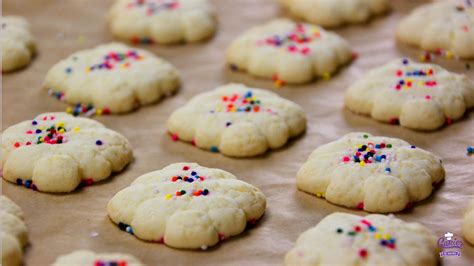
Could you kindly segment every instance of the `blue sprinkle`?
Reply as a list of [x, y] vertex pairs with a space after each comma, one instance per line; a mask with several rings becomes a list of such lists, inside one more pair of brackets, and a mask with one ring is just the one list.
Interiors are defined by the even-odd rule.
[[470, 145], [467, 149], [467, 151], [469, 154], [473, 154], [474, 152], [474, 148], [471, 146]]
[[36, 129], [35, 133], [38, 134], [42, 132], [42, 130], [40, 129]]
[[388, 241], [392, 244], [395, 244], [396, 240], [393, 238], [392, 238]]
[[413, 145], [413, 146], [410, 147], [413, 149], [415, 149], [417, 147]]
[[16, 180], [16, 184], [18, 185], [22, 185], [22, 179], [18, 178]]
[[33, 120], [32, 123], [32, 125], [37, 125], [38, 124], [37, 121]]
[[391, 171], [391, 170], [388, 166], [385, 170], [386, 172], [390, 173]]
[[218, 147], [214, 146], [213, 145], [210, 149], [211, 152], [215, 152], [215, 153], [219, 152], [219, 151]]
[[134, 235], [133, 230], [131, 226], [127, 226], [126, 228], [126, 232], [133, 235], [133, 233]]
[[407, 65], [409, 61], [407, 60], [409, 59], [403, 59], [402, 63], [403, 61], [403, 64]]
[[192, 171], [191, 174], [193, 176], [195, 176], [197, 173], [194, 171]]
[[370, 225], [368, 229], [370, 229], [368, 230], [372, 232], [376, 231], [376, 228], [375, 227], [371, 225], [371, 227]]
[[189, 178], [188, 177], [187, 182], [192, 183], [194, 182], [194, 179], [193, 178]]
[[31, 184], [31, 180], [26, 180], [24, 184], [26, 186], [24, 187], [30, 188]]
[[70, 74], [71, 72], [72, 74], [72, 68], [69, 67], [65, 69], [66, 73]]

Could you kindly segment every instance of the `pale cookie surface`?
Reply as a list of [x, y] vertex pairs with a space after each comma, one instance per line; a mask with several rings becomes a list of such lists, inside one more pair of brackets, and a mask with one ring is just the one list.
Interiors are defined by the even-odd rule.
[[292, 14], [309, 22], [320, 25], [324, 27], [334, 27], [349, 23], [359, 23], [367, 21], [373, 16], [382, 14], [386, 12], [390, 9], [390, 4], [389, 0], [280, 0], [281, 4], [289, 10]]
[[252, 28], [232, 42], [226, 53], [227, 61], [234, 70], [238, 69], [243, 70], [258, 77], [271, 78], [280, 84], [289, 83], [307, 83], [317, 77], [328, 78], [341, 66], [352, 60], [352, 52], [348, 42], [335, 33], [327, 31], [318, 26], [304, 23], [297, 23], [284, 19], [276, 19], [263, 25]]
[[474, 199], [472, 199], [469, 204], [464, 215], [462, 226], [462, 232], [464, 237], [467, 241], [473, 245], [474, 245]]
[[452, 0], [450, 1], [442, 1], [426, 4], [416, 9], [399, 23], [396, 34], [398, 40], [406, 44], [418, 46], [425, 50], [432, 51], [445, 50], [463, 58], [474, 58], [474, 7], [470, 1], [460, 0]]
[[97, 110], [107, 110], [113, 113], [121, 113], [131, 111], [139, 106], [154, 103], [177, 90], [180, 80], [176, 70], [171, 64], [147, 51], [129, 47], [118, 43], [110, 43], [90, 49], [77, 52], [53, 66], [48, 72], [43, 85], [57, 98], [72, 104], [82, 104], [91, 105]]
[[433, 187], [444, 179], [445, 172], [440, 159], [431, 153], [411, 145], [400, 139], [384, 137], [376, 137], [366, 133], [351, 133], [338, 140], [319, 147], [310, 155], [306, 163], [302, 166], [297, 175], [297, 186], [301, 190], [326, 199], [331, 203], [351, 208], [357, 208], [372, 212], [384, 213], [400, 211], [404, 209], [412, 203], [420, 201], [426, 198], [432, 193]]
[[306, 116], [301, 107], [291, 101], [284, 99], [273, 93], [261, 89], [249, 88], [241, 84], [228, 84], [211, 91], [196, 96], [185, 105], [173, 112], [168, 121], [167, 126], [174, 140], [180, 139], [189, 142], [200, 148], [222, 153], [227, 156], [244, 157], [259, 155], [270, 149], [275, 149], [284, 146], [290, 138], [295, 137], [303, 133], [306, 127]]
[[58, 257], [52, 266], [141, 266], [143, 265], [139, 260], [132, 256], [127, 254], [117, 253], [96, 253], [92, 251], [86, 250], [80, 250]]
[[110, 12], [109, 17], [109, 23], [112, 33], [116, 36], [122, 39], [128, 40], [134, 43], [149, 43], [170, 44], [182, 42], [194, 42], [201, 41], [210, 37], [213, 35], [217, 27], [216, 14], [213, 4], [206, 0], [117, 0]]
[[474, 106], [474, 82], [464, 75], [452, 73], [437, 65], [431, 64], [418, 63], [405, 59], [397, 59], [385, 65], [371, 70], [360, 79], [350, 86], [345, 95], [345, 106], [353, 112], [370, 116], [379, 121], [392, 123], [416, 130], [434, 130], [461, 118], [466, 110]]
[[327, 216], [314, 227], [301, 234], [292, 250], [288, 252], [285, 258], [285, 265], [395, 265], [437, 265], [438, 258], [436, 238], [430, 230], [418, 223], [408, 223], [394, 217], [376, 214], [363, 217], [355, 215], [337, 212]]
[[132, 234], [141, 240], [163, 243], [171, 247], [193, 249], [206, 249], [217, 244], [220, 240], [240, 234], [245, 230], [247, 223], [255, 223], [264, 213], [266, 206], [266, 199], [263, 193], [257, 188], [245, 182], [239, 180], [232, 174], [219, 169], [203, 167], [194, 163], [176, 163], [157, 171], [140, 176], [128, 187], [117, 193], [108, 203], [108, 212], [111, 219], [118, 225], [120, 229]]
[[1, 224], [0, 229], [0, 233], [2, 253], [2, 266], [17, 266], [22, 265], [23, 252], [23, 248], [28, 242], [27, 230], [26, 225], [23, 220], [23, 213], [19, 206], [3, 195], [0, 198], [0, 220]]
[[100, 123], [87, 118], [77, 118], [65, 113], [45, 113], [39, 115], [32, 120], [24, 121], [8, 128], [2, 133], [2, 155], [3, 179], [36, 190], [47, 192], [70, 192], [74, 190], [81, 184], [88, 185], [108, 178], [112, 173], [122, 170], [132, 159], [132, 151], [127, 139], [115, 131], [106, 128]]
[[2, 58], [2, 71], [7, 72], [12, 71], [25, 66], [29, 64], [35, 52], [35, 43], [34, 38], [30, 30], [30, 25], [24, 18], [16, 16], [1, 16], [0, 20], [2, 27], [2, 37], [0, 38], [0, 42]]

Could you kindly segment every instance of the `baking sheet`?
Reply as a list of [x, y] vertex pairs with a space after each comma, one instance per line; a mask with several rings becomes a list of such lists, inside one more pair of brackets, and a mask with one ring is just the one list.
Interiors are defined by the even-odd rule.
[[[298, 236], [330, 213], [338, 211], [360, 214], [366, 213], [336, 206], [315, 197], [296, 190], [295, 181], [296, 172], [314, 148], [354, 131], [366, 131], [376, 135], [383, 135], [401, 138], [442, 156], [447, 173], [446, 180], [434, 194], [411, 210], [396, 215], [406, 221], [419, 222], [431, 228], [439, 238], [448, 230], [459, 236], [463, 210], [474, 193], [474, 157], [465, 156], [466, 147], [474, 144], [473, 112], [468, 113], [462, 120], [438, 131], [427, 133], [413, 131], [396, 126], [379, 123], [369, 118], [355, 115], [343, 109], [343, 94], [347, 87], [369, 69], [401, 56], [419, 57], [420, 51], [413, 48], [396, 45], [393, 36], [394, 27], [403, 15], [423, 1], [393, 1], [395, 9], [390, 14], [373, 20], [367, 24], [335, 29], [339, 33], [350, 41], [359, 58], [328, 81], [318, 81], [306, 85], [274, 89], [272, 82], [229, 71], [224, 64], [224, 51], [234, 37], [247, 29], [276, 17], [287, 16], [273, 0], [215, 0], [219, 16], [219, 28], [215, 37], [207, 42], [190, 45], [166, 46], [143, 46], [168, 60], [178, 68], [184, 83], [179, 93], [156, 104], [125, 115], [95, 117], [101, 122], [125, 135], [132, 143], [134, 150], [134, 161], [125, 171], [104, 182], [64, 195], [40, 193], [2, 181], [3, 192], [21, 206], [24, 211], [31, 244], [26, 250], [25, 265], [49, 265], [59, 255], [85, 248], [103, 252], [110, 251], [131, 253], [148, 265], [281, 264], [285, 254], [293, 245]], [[205, 166], [222, 168], [263, 190], [267, 198], [268, 207], [265, 216], [254, 228], [207, 251], [183, 251], [152, 243], [143, 242], [120, 230], [107, 217], [106, 204], [115, 193], [128, 185], [139, 175], [159, 169], [173, 162], [196, 162]], [[195, 95], [231, 81], [268, 89], [298, 103], [306, 110], [309, 119], [307, 133], [283, 148], [256, 158], [234, 159], [195, 148], [188, 144], [171, 141], [166, 133], [165, 122], [171, 112]], [[113, 0], [3, 0], [3, 14], [25, 16], [31, 22], [37, 41], [39, 53], [30, 66], [18, 72], [3, 75], [3, 128], [21, 121], [33, 118], [36, 114], [49, 111], [64, 111], [67, 105], [48, 96], [46, 91], [41, 89], [42, 81], [50, 66], [73, 52], [113, 40], [106, 26], [106, 13]], [[445, 265], [472, 265], [474, 261], [474, 248], [465, 243], [461, 257], [442, 259]], [[462, 62], [442, 59], [437, 62], [453, 71], [466, 73], [474, 79], [474, 61], [469, 71]]]

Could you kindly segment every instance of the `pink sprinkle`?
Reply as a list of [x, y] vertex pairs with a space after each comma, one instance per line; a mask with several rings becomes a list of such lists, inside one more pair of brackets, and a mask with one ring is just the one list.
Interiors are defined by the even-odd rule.
[[172, 133], [171, 138], [173, 141], [178, 141], [179, 139], [178, 135], [177, 134], [173, 134]]
[[429, 95], [427, 95], [425, 96], [426, 100], [430, 100], [431, 98], [431, 96]]
[[343, 158], [343, 162], [349, 162], [350, 160], [350, 158], [348, 156], [344, 156]]

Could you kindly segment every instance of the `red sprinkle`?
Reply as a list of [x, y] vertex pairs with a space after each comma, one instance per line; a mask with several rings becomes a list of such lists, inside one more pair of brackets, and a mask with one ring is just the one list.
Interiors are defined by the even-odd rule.
[[364, 203], [363, 202], [359, 202], [357, 205], [357, 209], [363, 210], [364, 208]]
[[174, 141], [178, 141], [179, 139], [178, 135], [176, 134], [171, 134], [171, 139]]
[[359, 256], [363, 258], [367, 257], [368, 253], [366, 249], [360, 249], [359, 252]]
[[184, 170], [186, 171], [189, 170], [189, 166], [184, 166], [183, 169]]
[[16, 148], [20, 147], [20, 143], [19, 142], [15, 142], [14, 145], [15, 149]]

